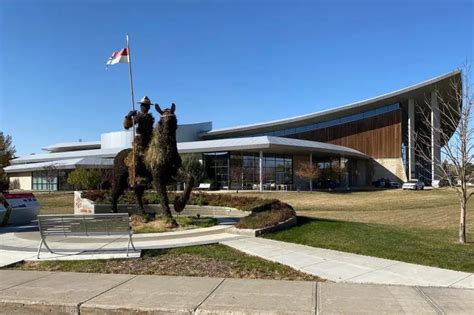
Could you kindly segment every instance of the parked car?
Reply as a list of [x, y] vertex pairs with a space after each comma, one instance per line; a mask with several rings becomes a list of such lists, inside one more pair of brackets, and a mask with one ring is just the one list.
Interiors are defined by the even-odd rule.
[[401, 188], [401, 184], [398, 182], [391, 181], [390, 183], [390, 187], [395, 188]]
[[402, 185], [402, 189], [405, 190], [405, 189], [416, 190], [420, 190], [424, 189], [425, 184], [421, 180], [415, 179], [411, 180], [410, 180]]
[[390, 181], [387, 179], [381, 178], [377, 180], [372, 182], [372, 185], [376, 187], [380, 187], [382, 188], [386, 187], [390, 187]]
[[433, 188], [437, 188], [450, 186], [450, 184], [448, 180], [446, 179], [442, 179], [440, 180], [433, 180], [431, 185]]
[[333, 189], [337, 187], [338, 186], [337, 183], [329, 179], [327, 180], [320, 180], [317, 184], [316, 186], [319, 188], [324, 188]]

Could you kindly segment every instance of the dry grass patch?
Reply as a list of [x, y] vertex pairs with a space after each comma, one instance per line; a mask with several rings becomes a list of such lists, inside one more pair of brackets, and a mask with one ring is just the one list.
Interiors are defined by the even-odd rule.
[[258, 279], [300, 280], [313, 281], [325, 281], [320, 278], [293, 269], [282, 264], [271, 262], [252, 256], [243, 253], [223, 245], [205, 245], [180, 248], [156, 250], [144, 250], [141, 258], [127, 259], [93, 260], [73, 261], [52, 261], [19, 263], [4, 269], [55, 271], [76, 272], [104, 273], [151, 275], [188, 276]]
[[181, 231], [199, 228], [209, 227], [213, 226], [217, 224], [217, 220], [215, 218], [205, 217], [177, 216], [175, 218], [179, 226], [176, 228], [171, 228], [167, 227], [167, 221], [163, 217], [159, 216], [154, 220], [147, 222], [143, 216], [137, 215], [131, 215], [131, 225], [134, 232], [138, 234], [143, 233], [155, 233], [168, 232]]
[[[372, 223], [408, 228], [435, 229], [457, 229], [459, 218], [459, 208], [454, 190], [446, 188], [442, 189], [417, 191], [404, 191], [400, 189], [353, 192], [267, 192], [259, 195], [263, 198], [276, 198], [293, 206], [299, 215], [355, 222]], [[469, 233], [474, 232], [474, 203], [470, 203], [468, 207], [467, 229]], [[257, 195], [257, 193], [245, 193], [245, 195]]]
[[45, 192], [33, 192], [38, 201], [40, 205], [40, 214], [74, 214], [74, 192], [53, 192], [49, 193]]
[[254, 212], [250, 215], [242, 218], [239, 221], [235, 226], [236, 228], [245, 229], [259, 229], [267, 227], [274, 226], [296, 216], [294, 209], [289, 205], [285, 203], [278, 202], [271, 205], [271, 208], [258, 212]]

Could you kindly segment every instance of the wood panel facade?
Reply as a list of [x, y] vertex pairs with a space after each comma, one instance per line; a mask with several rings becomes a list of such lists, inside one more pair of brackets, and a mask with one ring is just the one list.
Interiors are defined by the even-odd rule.
[[366, 154], [374, 158], [397, 158], [401, 157], [401, 143], [402, 139], [401, 120], [401, 111], [398, 110], [353, 122], [316, 130], [292, 135], [284, 137], [323, 142], [350, 147]]

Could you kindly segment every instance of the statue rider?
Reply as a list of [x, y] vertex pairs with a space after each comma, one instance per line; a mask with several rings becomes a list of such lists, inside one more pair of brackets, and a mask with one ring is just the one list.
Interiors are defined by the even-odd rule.
[[[130, 178], [130, 186], [134, 187], [137, 185], [146, 185], [148, 182], [148, 172], [144, 163], [144, 157], [145, 151], [148, 147], [152, 137], [154, 121], [154, 118], [150, 112], [151, 101], [146, 95], [138, 102], [140, 105], [140, 112], [133, 110], [128, 113], [124, 120], [124, 128], [128, 130], [132, 127], [134, 122], [136, 126], [135, 141], [134, 140], [135, 151], [135, 183]], [[131, 171], [134, 165], [132, 157], [132, 152], [130, 154], [126, 164], [129, 168], [129, 174], [133, 174]]]

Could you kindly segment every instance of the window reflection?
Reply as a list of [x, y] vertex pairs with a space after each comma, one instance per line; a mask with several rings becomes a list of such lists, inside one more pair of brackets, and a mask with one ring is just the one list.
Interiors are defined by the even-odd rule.
[[340, 118], [302, 126], [294, 128], [272, 131], [261, 133], [254, 134], [254, 136], [281, 136], [288, 135], [321, 129], [335, 126], [375, 116], [393, 111], [400, 109], [400, 104], [398, 103], [388, 105], [372, 110], [361, 113], [345, 116]]
[[[208, 178], [215, 181], [219, 189], [255, 189], [260, 182], [259, 157], [259, 153], [243, 152], [205, 153], [204, 156], [205, 165]], [[268, 154], [264, 154], [263, 161], [263, 183], [269, 187], [274, 187], [277, 185], [291, 185], [293, 182], [293, 155]]]

